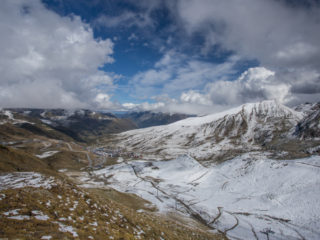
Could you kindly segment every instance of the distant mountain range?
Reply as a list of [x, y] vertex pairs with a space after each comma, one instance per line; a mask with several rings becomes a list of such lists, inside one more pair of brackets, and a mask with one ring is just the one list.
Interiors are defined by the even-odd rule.
[[[15, 128], [19, 128], [33, 133], [52, 137], [57, 132], [65, 135], [77, 141], [94, 141], [98, 138], [102, 138], [109, 134], [119, 133], [129, 130], [151, 126], [162, 125], [170, 123], [189, 117], [191, 115], [162, 113], [142, 112], [132, 112], [116, 116], [115, 114], [82, 109], [78, 110], [54, 109], [17, 109], [5, 109], [0, 111], [0, 124], [8, 123], [12, 123]], [[52, 130], [48, 131], [47, 132], [48, 128]]]
[[153, 126], [164, 125], [172, 123], [189, 117], [193, 117], [197, 115], [193, 115], [182, 114], [172, 113], [174, 114], [157, 112], [146, 111], [142, 111], [144, 112], [130, 112], [122, 114], [121, 114], [116, 115], [121, 118], [128, 119], [129, 119], [134, 122], [137, 126], [137, 128], [144, 128]]

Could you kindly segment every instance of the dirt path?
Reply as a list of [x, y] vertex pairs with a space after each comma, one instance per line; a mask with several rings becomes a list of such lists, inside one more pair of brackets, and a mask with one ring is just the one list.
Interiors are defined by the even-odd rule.
[[222, 209], [224, 208], [221, 207], [216, 208], [218, 209], [218, 213], [216, 217], [210, 222], [208, 223], [211, 225], [215, 223], [221, 216], [222, 214]]

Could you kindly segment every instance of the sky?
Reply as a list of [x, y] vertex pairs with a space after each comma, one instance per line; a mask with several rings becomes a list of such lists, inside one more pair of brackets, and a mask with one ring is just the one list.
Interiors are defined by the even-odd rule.
[[203, 115], [220, 111], [246, 103], [274, 99], [283, 104], [291, 106], [306, 102], [318, 102], [320, 98], [320, 0], [138, 0], [2, 0], [0, 4], [0, 107], [51, 108], [84, 108], [108, 111], [150, 111], [173, 112]]

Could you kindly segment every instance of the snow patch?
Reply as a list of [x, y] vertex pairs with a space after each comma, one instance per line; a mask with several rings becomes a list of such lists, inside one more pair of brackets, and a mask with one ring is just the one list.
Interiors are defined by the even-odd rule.
[[46, 215], [42, 212], [37, 210], [33, 210], [32, 213], [32, 214], [36, 215], [33, 217], [37, 219], [37, 220], [46, 221], [49, 219], [50, 219], [50, 217]]
[[43, 236], [42, 235], [41, 240], [48, 240], [52, 239], [52, 236], [46, 235], [47, 236]]
[[15, 173], [4, 174], [0, 174], [0, 190], [13, 189], [28, 187], [35, 187], [37, 188], [42, 187], [48, 189], [50, 189], [57, 184], [54, 183], [54, 178], [52, 177], [46, 177], [40, 174], [41, 173], [29, 172], [13, 172]]
[[20, 220], [30, 220], [30, 216], [24, 215], [19, 215], [15, 216], [12, 216], [8, 217], [9, 219]]
[[37, 155], [36, 156], [36, 157], [41, 158], [41, 159], [50, 157], [54, 155], [60, 151], [48, 151], [41, 154]]
[[3, 213], [3, 215], [7, 216], [12, 215], [18, 215], [20, 210], [21, 209], [13, 209], [15, 210], [11, 210]]
[[75, 237], [78, 237], [78, 235], [76, 231], [74, 230], [72, 226], [68, 226], [63, 224], [59, 222], [53, 222], [59, 225], [59, 231], [64, 232], [68, 232], [72, 234], [74, 238]]

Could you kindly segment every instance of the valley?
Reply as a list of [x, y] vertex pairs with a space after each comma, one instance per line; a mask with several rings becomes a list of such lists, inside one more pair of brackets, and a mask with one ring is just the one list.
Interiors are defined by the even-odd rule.
[[[115, 133], [111, 130], [103, 134], [103, 124], [99, 123], [101, 133], [76, 135], [42, 120], [41, 113], [36, 117], [6, 110], [2, 114], [1, 152], [0, 215], [4, 223], [0, 236], [20, 236], [27, 231], [32, 239], [49, 236], [53, 239], [64, 237], [68, 239], [122, 239], [182, 239], [201, 239], [318, 239], [320, 211], [319, 206], [320, 160], [319, 153], [320, 139], [318, 134], [319, 124], [318, 105], [309, 106], [307, 110], [296, 111], [271, 100], [258, 103], [245, 105], [218, 114], [189, 118], [166, 125]], [[24, 222], [29, 223], [14, 235], [13, 228]], [[32, 230], [40, 227], [46, 235], [40, 236], [38, 231]], [[30, 196], [36, 196], [39, 201], [32, 204]], [[79, 122], [83, 117], [73, 117], [73, 122]], [[25, 128], [26, 120], [31, 127]]]

